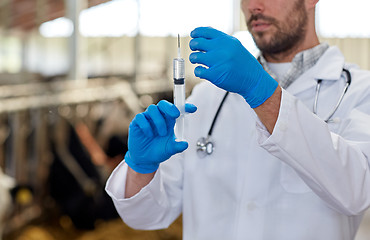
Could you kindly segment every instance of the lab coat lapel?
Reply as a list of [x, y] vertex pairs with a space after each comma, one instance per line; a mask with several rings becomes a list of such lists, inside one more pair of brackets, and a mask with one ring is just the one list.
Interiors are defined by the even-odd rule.
[[345, 61], [344, 57], [340, 51], [337, 47], [330, 47], [317, 62], [313, 67], [304, 73], [295, 81], [290, 85], [287, 89], [291, 94], [296, 95], [308, 89], [317, 87], [316, 86], [318, 79], [335, 81], [339, 79], [342, 72], [342, 69], [344, 65]]

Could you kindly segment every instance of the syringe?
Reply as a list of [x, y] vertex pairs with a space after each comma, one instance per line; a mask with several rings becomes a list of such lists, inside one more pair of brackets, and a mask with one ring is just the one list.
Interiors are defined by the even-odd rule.
[[185, 69], [184, 60], [181, 56], [180, 51], [180, 38], [178, 34], [178, 57], [173, 59], [173, 68], [174, 88], [174, 92], [173, 90], [174, 96], [174, 103], [179, 110], [181, 115], [177, 118], [175, 126], [175, 135], [177, 139], [177, 140], [182, 141], [186, 139], [184, 139], [185, 117]]

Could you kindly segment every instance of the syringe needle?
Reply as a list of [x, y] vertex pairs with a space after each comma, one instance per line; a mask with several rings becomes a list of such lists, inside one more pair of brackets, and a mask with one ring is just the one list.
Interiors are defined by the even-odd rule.
[[180, 47], [180, 37], [178, 33], [178, 58], [181, 58]]

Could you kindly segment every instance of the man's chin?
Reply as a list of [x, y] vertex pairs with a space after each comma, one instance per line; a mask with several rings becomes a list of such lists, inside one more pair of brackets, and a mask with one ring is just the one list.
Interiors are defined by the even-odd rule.
[[259, 49], [264, 49], [269, 47], [270, 46], [270, 42], [271, 38], [269, 36], [265, 36], [268, 35], [263, 33], [259, 33], [254, 36], [252, 34], [255, 43]]

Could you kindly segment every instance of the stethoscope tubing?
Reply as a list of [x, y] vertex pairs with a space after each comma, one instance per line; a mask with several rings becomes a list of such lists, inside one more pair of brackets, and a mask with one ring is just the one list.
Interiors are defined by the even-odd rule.
[[[350, 71], [344, 68], [343, 67], [343, 72], [347, 73], [346, 74], [346, 83], [345, 87], [344, 87], [339, 99], [333, 109], [330, 113], [328, 117], [324, 120], [327, 124], [329, 122], [332, 117], [339, 107], [352, 81]], [[313, 113], [317, 115], [318, 98], [321, 86], [322, 79], [318, 79], [317, 82], [315, 94], [313, 109]]]
[[222, 107], [223, 106], [226, 99], [229, 94], [229, 92], [227, 91], [224, 96], [221, 102], [220, 103], [218, 108], [214, 117], [210, 128], [208, 132], [208, 137], [210, 137], [212, 135], [213, 129], [219, 114]]

